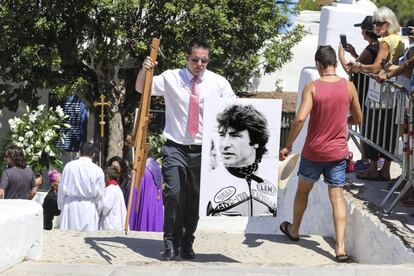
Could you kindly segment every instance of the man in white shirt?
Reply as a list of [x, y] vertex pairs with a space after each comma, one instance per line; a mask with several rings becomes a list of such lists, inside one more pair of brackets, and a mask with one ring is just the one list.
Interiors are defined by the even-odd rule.
[[93, 159], [98, 153], [98, 148], [92, 143], [85, 143], [81, 150], [79, 159], [69, 162], [63, 169], [60, 186], [58, 192], [58, 207], [61, 211], [61, 218], [60, 229], [65, 230], [94, 231], [98, 231], [99, 214], [101, 207], [105, 185], [104, 178], [104, 173], [100, 167], [93, 163]]
[[[193, 39], [186, 49], [187, 68], [168, 70], [153, 78], [152, 87], [152, 96], [164, 96], [166, 108], [166, 122], [164, 134], [168, 139], [163, 148], [163, 175], [165, 183], [164, 194], [164, 240], [165, 250], [162, 256], [163, 260], [173, 260], [179, 253], [181, 247], [181, 258], [186, 259], [191, 259], [195, 257], [193, 249], [194, 233], [198, 224], [202, 133], [202, 126], [203, 104], [205, 98], [236, 97], [228, 81], [223, 77], [206, 69], [209, 59], [209, 45], [204, 41]], [[141, 93], [144, 87], [146, 71], [155, 67], [155, 63], [148, 56], [143, 64], [143, 68], [138, 74], [136, 82], [136, 90]]]

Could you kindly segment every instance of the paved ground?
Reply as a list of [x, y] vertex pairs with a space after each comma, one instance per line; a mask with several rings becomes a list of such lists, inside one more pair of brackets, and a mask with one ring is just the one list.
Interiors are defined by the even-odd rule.
[[180, 258], [172, 262], [160, 262], [160, 253], [163, 248], [161, 233], [154, 233], [132, 232], [127, 236], [117, 232], [64, 232], [57, 230], [45, 231], [44, 240], [44, 254], [38, 262], [24, 262], [5, 272], [4, 275], [130, 275], [139, 273], [143, 275], [274, 275], [376, 275], [390, 275], [395, 272], [399, 275], [414, 275], [414, 264], [394, 266], [373, 266], [361, 265], [351, 262], [347, 264], [337, 264], [333, 258], [334, 251], [332, 247], [333, 239], [316, 236], [304, 236], [299, 243], [289, 242], [285, 236], [277, 235], [237, 234], [214, 232], [198, 232], [195, 247], [197, 258], [192, 261], [184, 261]]
[[[299, 259], [301, 265], [330, 265], [335, 264], [333, 257], [333, 239], [316, 236], [304, 237], [300, 243], [293, 243], [283, 236], [279, 235], [267, 235], [197, 231], [194, 248], [197, 254], [197, 258], [190, 262], [184, 261], [179, 258], [177, 262], [182, 263], [187, 263], [191, 266], [206, 263], [220, 263], [235, 264], [240, 263], [252, 265], [296, 265]], [[44, 232], [44, 253], [39, 263], [58, 263], [75, 264], [84, 263], [121, 265], [142, 264], [162, 264], [171, 265], [160, 261], [160, 254], [163, 250], [162, 233], [130, 232], [127, 236], [118, 232], [79, 232], [54, 230]]]
[[[26, 261], [5, 272], [4, 275], [135, 275], [139, 273], [143, 275], [210, 275], [338, 275], [342, 276], [353, 275], [410, 275], [414, 275], [414, 263], [402, 265], [361, 265], [351, 261], [346, 264], [339, 264], [334, 261], [333, 239], [319, 236], [302, 236], [299, 243], [290, 242], [286, 236], [198, 231], [195, 246], [197, 257], [194, 261], [184, 261], [180, 258], [172, 262], [160, 262], [160, 254], [163, 250], [162, 233], [130, 232], [127, 236], [119, 232], [77, 232], [54, 230], [44, 232], [44, 254], [38, 262]], [[393, 234], [399, 237], [406, 245], [414, 250], [414, 219], [412, 215], [414, 208], [407, 208], [398, 204], [391, 214], [384, 214], [378, 206], [387, 192], [388, 182], [373, 182], [365, 181], [363, 187], [352, 186], [347, 196], [357, 208], [369, 208]], [[393, 178], [399, 177], [400, 167], [394, 163], [391, 171]], [[362, 183], [349, 173], [348, 178], [349, 183]]]
[[92, 275], [108, 276], [129, 275], [140, 275], [163, 276], [167, 275], [180, 276], [204, 276], [252, 275], [256, 276], [267, 275], [289, 276], [293, 275], [308, 276], [387, 276], [391, 275], [406, 276], [410, 276], [414, 275], [414, 267], [404, 266], [377, 266], [357, 265], [315, 266], [311, 267], [302, 265], [296, 266], [281, 266], [277, 265], [271, 266], [262, 265], [258, 266], [219, 264], [206, 264], [194, 266], [190, 265], [165, 265], [161, 266], [157, 265], [134, 266], [128, 265], [110, 265], [62, 264], [58, 265], [54, 264], [48, 264], [44, 265], [38, 264], [26, 263], [11, 271], [4, 274], [7, 275], [83, 275], [87, 276]]

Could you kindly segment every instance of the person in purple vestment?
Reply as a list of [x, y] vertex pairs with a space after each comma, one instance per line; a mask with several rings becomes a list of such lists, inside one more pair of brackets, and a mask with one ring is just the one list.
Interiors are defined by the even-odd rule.
[[[136, 210], [137, 195], [138, 193], [136, 187], [134, 189], [131, 207], [131, 213], [129, 223], [130, 230], [158, 232], [162, 232], [164, 223], [163, 218], [163, 208], [162, 185], [163, 180], [160, 167], [156, 161], [152, 158], [147, 158], [145, 171], [141, 181], [141, 187], [138, 212]], [[129, 197], [129, 187], [128, 189], [127, 201]]]

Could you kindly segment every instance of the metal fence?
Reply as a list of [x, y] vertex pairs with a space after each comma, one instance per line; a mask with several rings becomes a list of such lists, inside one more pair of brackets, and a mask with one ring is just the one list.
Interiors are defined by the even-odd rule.
[[[361, 74], [353, 74], [353, 81], [357, 88], [358, 93], [363, 115], [363, 121], [361, 125], [355, 126], [350, 126], [349, 131], [350, 135], [353, 140], [361, 150], [363, 149], [371, 155], [377, 152], [381, 156], [387, 157], [401, 165], [402, 169], [402, 174], [383, 200], [380, 205], [383, 207], [385, 212], [389, 213], [397, 203], [413, 184], [414, 179], [412, 174], [413, 164], [412, 146], [414, 141], [412, 136], [413, 114], [413, 101], [406, 89], [397, 83], [393, 82], [377, 83], [373, 76]], [[400, 193], [396, 195], [395, 192], [400, 185], [404, 185]], [[396, 196], [393, 201], [385, 207], [392, 196]]]

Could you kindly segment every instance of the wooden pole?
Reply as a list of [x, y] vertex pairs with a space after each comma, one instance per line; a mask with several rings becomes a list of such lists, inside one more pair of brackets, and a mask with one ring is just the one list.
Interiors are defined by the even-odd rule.
[[[134, 157], [134, 163], [132, 173], [131, 183], [129, 192], [127, 214], [124, 230], [127, 235], [131, 211], [132, 201], [134, 189], [136, 186], [138, 193], [137, 192], [136, 209], [138, 209], [140, 196], [141, 180], [145, 170], [146, 161], [148, 153], [147, 135], [147, 131], [149, 120], [149, 113], [151, 98], [151, 90], [153, 74], [153, 69], [146, 71], [146, 75], [143, 94], [142, 92], [141, 96], [138, 119], [134, 125], [133, 142], [135, 150]], [[160, 40], [156, 38], [153, 38], [151, 46], [150, 57], [155, 62], [157, 58], [158, 50], [160, 44]]]

